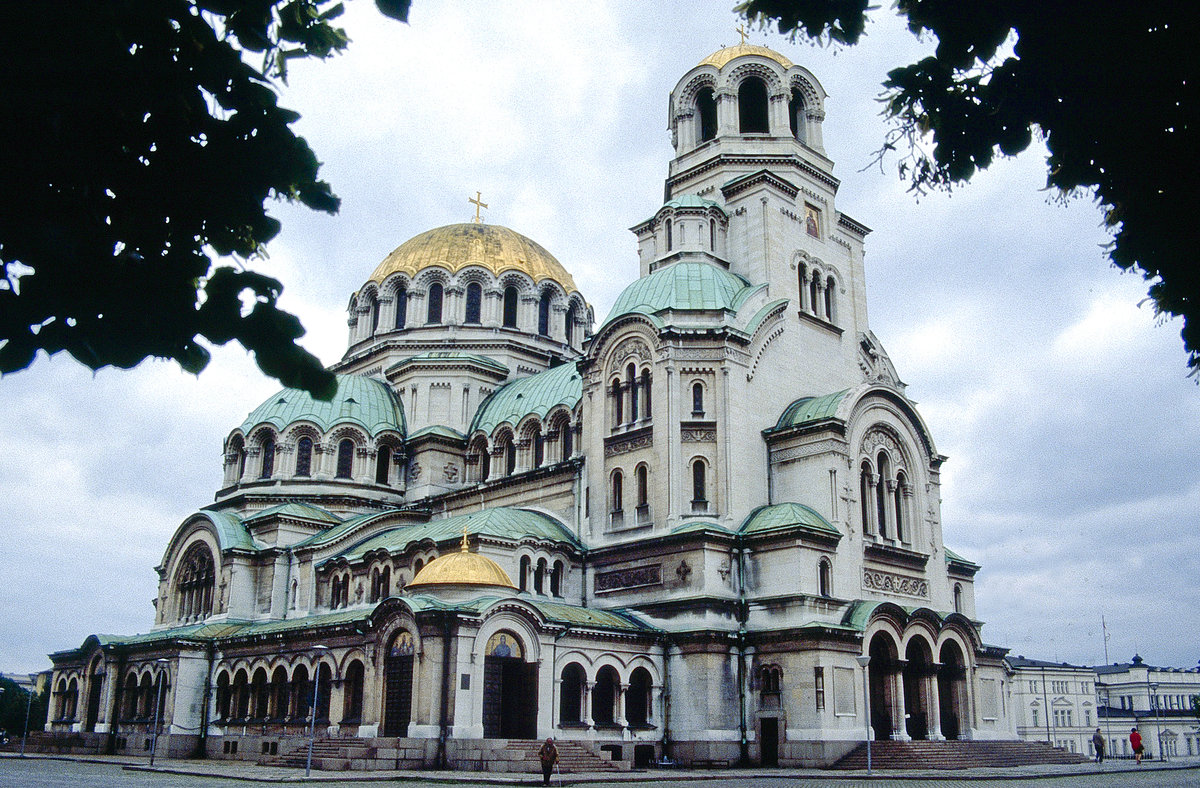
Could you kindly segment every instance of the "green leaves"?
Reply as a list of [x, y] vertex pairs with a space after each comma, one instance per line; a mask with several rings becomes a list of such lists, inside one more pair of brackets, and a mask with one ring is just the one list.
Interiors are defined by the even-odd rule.
[[[282, 285], [266, 276], [225, 266], [212, 270], [215, 257], [253, 258], [280, 230], [280, 223], [265, 210], [268, 199], [296, 200], [315, 210], [334, 213], [340, 205], [329, 184], [319, 179], [320, 162], [304, 140], [289, 128], [300, 115], [280, 106], [271, 74], [246, 62], [246, 52], [261, 53], [269, 65], [301, 57], [327, 58], [348, 46], [345, 32], [329, 23], [343, 13], [343, 3], [316, 0], [45, 0], [34, 4], [7, 4], [0, 16], [0, 84], [5, 85], [5, 101], [0, 104], [0, 167], [6, 186], [0, 193], [0, 372], [16, 371], [32, 363], [38, 352], [66, 352], [90, 367], [132, 367], [148, 356], [175, 359], [186, 371], [199, 372], [210, 360], [206, 345], [236, 341], [254, 353], [263, 372], [319, 396], [332, 394], [334, 377], [295, 342], [304, 334], [298, 320], [276, 306]], [[388, 15], [403, 19], [409, 3], [379, 3]]]

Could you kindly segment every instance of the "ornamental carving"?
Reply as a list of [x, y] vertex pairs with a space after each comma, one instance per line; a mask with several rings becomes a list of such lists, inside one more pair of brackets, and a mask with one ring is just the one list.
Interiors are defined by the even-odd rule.
[[681, 431], [681, 441], [684, 443], [707, 442], [716, 442], [716, 432], [715, 428], [683, 428]]
[[446, 482], [453, 483], [458, 481], [460, 473], [459, 467], [456, 463], [450, 462], [443, 467], [443, 475]]
[[929, 598], [929, 589], [928, 582], [923, 579], [863, 568], [863, 589], [872, 590], [924, 599]]
[[625, 438], [620, 437], [611, 439], [606, 443], [604, 451], [606, 458], [616, 456], [652, 446], [653, 442], [653, 436], [651, 432], [641, 432], [632, 434]]
[[612, 364], [617, 367], [621, 366], [626, 359], [635, 356], [648, 361], [652, 358], [650, 350], [646, 343], [637, 338], [628, 338], [617, 345], [612, 356]]
[[594, 581], [594, 588], [597, 593], [614, 591], [662, 584], [661, 564], [652, 564], [596, 574]]
[[870, 428], [863, 437], [860, 449], [860, 454], [873, 455], [880, 447], [888, 450], [894, 458], [902, 458], [904, 455], [901, 449], [898, 439], [891, 430], [881, 425], [877, 425]]

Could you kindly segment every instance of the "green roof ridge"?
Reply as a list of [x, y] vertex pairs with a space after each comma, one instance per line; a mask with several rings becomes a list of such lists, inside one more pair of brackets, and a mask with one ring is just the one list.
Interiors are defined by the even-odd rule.
[[767, 531], [798, 526], [840, 537], [842, 533], [814, 509], [806, 505], [793, 502], [786, 502], [777, 504], [761, 506], [757, 508], [748, 516], [739, 530], [743, 534], [761, 533]]
[[666, 310], [693, 311], [711, 311], [724, 310], [734, 312], [753, 292], [752, 287], [746, 279], [711, 263], [699, 261], [688, 261], [676, 263], [633, 281], [618, 297], [603, 325], [610, 323], [620, 316], [634, 312], [651, 314]]
[[785, 408], [775, 426], [767, 431], [777, 431], [833, 417], [845, 396], [851, 389], [845, 389], [840, 391], [818, 397], [807, 396], [796, 399]]
[[515, 427], [521, 419], [531, 414], [544, 418], [551, 409], [561, 404], [573, 410], [582, 397], [582, 381], [575, 363], [567, 362], [539, 373], [507, 383], [499, 388], [488, 397], [477, 410], [468, 434], [481, 430], [489, 435], [500, 423], [509, 422]]
[[360, 426], [372, 437], [389, 430], [404, 434], [406, 426], [402, 403], [388, 384], [378, 379], [357, 375], [337, 375], [337, 392], [328, 402], [317, 400], [305, 391], [286, 388], [274, 394], [251, 412], [241, 426], [242, 433], [248, 434], [257, 426], [267, 423], [279, 430], [299, 421], [310, 421], [326, 432], [336, 424], [351, 423]]

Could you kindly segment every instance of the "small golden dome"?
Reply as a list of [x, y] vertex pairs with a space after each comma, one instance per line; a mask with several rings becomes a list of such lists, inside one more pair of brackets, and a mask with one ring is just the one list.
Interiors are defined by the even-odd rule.
[[698, 65], [711, 65], [719, 69], [723, 67], [732, 60], [740, 56], [756, 55], [768, 58], [778, 63], [786, 69], [791, 68], [794, 64], [781, 54], [766, 47], [748, 44], [740, 44], [718, 50], [701, 61]]
[[516, 587], [503, 568], [491, 559], [477, 553], [472, 553], [468, 551], [465, 531], [460, 552], [446, 554], [435, 559], [419, 571], [406, 588], [411, 589], [418, 587], [441, 585], [473, 585], [498, 586], [515, 589]]
[[380, 284], [393, 273], [402, 273], [412, 277], [420, 270], [433, 266], [440, 266], [454, 273], [467, 266], [478, 265], [498, 276], [506, 271], [513, 270], [525, 273], [537, 283], [547, 278], [557, 282], [568, 293], [577, 290], [573, 279], [563, 266], [544, 248], [532, 240], [506, 227], [482, 223], [464, 223], [444, 226], [417, 235], [400, 245], [381, 262], [369, 279]]

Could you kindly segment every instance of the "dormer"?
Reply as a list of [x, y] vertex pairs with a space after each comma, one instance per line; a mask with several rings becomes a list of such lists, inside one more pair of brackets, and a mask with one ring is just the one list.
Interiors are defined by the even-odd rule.
[[640, 276], [645, 276], [673, 263], [705, 261], [728, 269], [727, 249], [728, 215], [717, 202], [694, 195], [682, 195], [669, 201], [651, 218], [631, 228], [638, 239]]

